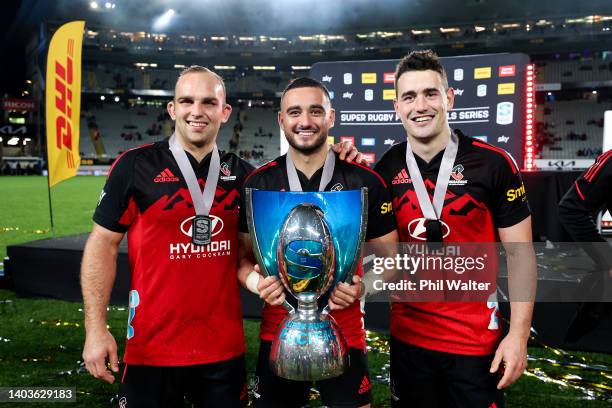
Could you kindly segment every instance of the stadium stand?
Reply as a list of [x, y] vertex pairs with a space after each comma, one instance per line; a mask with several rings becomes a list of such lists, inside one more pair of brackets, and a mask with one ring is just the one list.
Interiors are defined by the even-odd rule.
[[541, 154], [542, 158], [552, 159], [585, 158], [594, 158], [602, 152], [603, 129], [603, 119], [604, 111], [612, 109], [612, 105], [608, 102], [599, 102], [586, 99], [581, 100], [548, 102], [537, 107], [536, 138], [542, 149]]

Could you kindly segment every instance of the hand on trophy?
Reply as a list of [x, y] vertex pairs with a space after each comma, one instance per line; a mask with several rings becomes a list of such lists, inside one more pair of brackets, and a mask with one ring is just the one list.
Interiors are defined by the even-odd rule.
[[331, 148], [334, 152], [339, 154], [339, 159], [350, 163], [353, 161], [359, 164], [367, 166], [368, 164], [363, 156], [352, 143], [347, 141], [345, 142], [341, 142], [331, 145]]
[[342, 282], [337, 285], [330, 297], [328, 302], [330, 310], [338, 310], [343, 309], [349, 306], [363, 295], [365, 291], [365, 287], [360, 276], [354, 275], [352, 279], [353, 283], [352, 285]]
[[[257, 287], [259, 294], [260, 298], [270, 305], [282, 305], [285, 299], [285, 295], [284, 288], [281, 282], [277, 276], [270, 276], [263, 278], [263, 275], [259, 280]], [[260, 273], [259, 265], [255, 265], [254, 268], [255, 272]]]

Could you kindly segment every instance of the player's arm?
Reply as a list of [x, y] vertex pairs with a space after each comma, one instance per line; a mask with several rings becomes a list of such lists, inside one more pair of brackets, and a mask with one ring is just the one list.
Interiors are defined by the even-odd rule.
[[[352, 279], [352, 284], [348, 284], [343, 282], [339, 283], [331, 295], [328, 303], [331, 310], [336, 310], [343, 309], [349, 306], [354, 302], [365, 294], [366, 287], [360, 276], [354, 275]], [[367, 243], [376, 244], [377, 247], [384, 248], [395, 249], [399, 239], [397, 231], [394, 230], [382, 236], [368, 240]]]
[[87, 369], [94, 377], [110, 383], [114, 383], [114, 377], [106, 367], [107, 359], [113, 372], [118, 372], [118, 358], [116, 341], [107, 328], [107, 308], [116, 274], [116, 263], [119, 245], [124, 235], [123, 233], [114, 232], [95, 223], [85, 246], [81, 268], [81, 285], [83, 297], [84, 309], [85, 341], [83, 353], [83, 358]]
[[275, 276], [264, 277], [254, 259], [251, 240], [248, 233], [239, 232], [238, 271], [238, 279], [242, 286], [258, 296], [267, 303], [271, 305], [279, 305], [283, 304], [285, 297], [284, 288], [281, 281]]
[[515, 382], [522, 374], [527, 366], [527, 344], [529, 337], [531, 325], [536, 285], [536, 262], [534, 250], [531, 244], [532, 238], [531, 217], [529, 216], [513, 226], [502, 228], [498, 228], [498, 232], [507, 254], [508, 281], [511, 311], [510, 325], [509, 332], [497, 348], [490, 370], [495, 373], [503, 363], [504, 371], [503, 376], [497, 385], [498, 389], [504, 388]]

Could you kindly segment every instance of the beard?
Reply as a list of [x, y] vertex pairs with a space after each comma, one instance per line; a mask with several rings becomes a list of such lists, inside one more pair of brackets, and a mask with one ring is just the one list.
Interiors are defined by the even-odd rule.
[[301, 153], [305, 155], [309, 155], [319, 150], [327, 141], [327, 134], [322, 132], [317, 139], [315, 139], [312, 145], [307, 146], [299, 145], [295, 140], [300, 136], [296, 136], [297, 132], [285, 132], [286, 138], [290, 146]]

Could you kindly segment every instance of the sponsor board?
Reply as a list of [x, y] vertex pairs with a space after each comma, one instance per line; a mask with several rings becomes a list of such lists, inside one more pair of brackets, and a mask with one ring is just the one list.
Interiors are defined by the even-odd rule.
[[383, 75], [383, 83], [389, 84], [390, 83], [395, 83], [395, 73], [393, 72], [385, 72]]
[[375, 146], [376, 142], [376, 139], [374, 138], [365, 138], [365, 137], [361, 139], [361, 145], [364, 146]]
[[456, 68], [453, 73], [453, 77], [455, 81], [462, 81], [464, 78], [464, 70], [460, 68]]
[[504, 66], [500, 66], [498, 72], [499, 77], [506, 77], [515, 76], [516, 72], [516, 66], [514, 65], [506, 65]]
[[513, 116], [514, 104], [511, 102], [505, 101], [507, 102], [501, 102], [497, 104], [496, 117], [496, 123], [502, 125], [510, 125], [513, 121]]
[[482, 79], [491, 78], [491, 67], [479, 67], [474, 69], [474, 79]]
[[362, 85], [363, 84], [373, 84], [377, 83], [377, 78], [376, 73], [362, 73], [361, 78]]
[[499, 83], [497, 91], [498, 95], [505, 95], [514, 94], [515, 92], [515, 83]]

